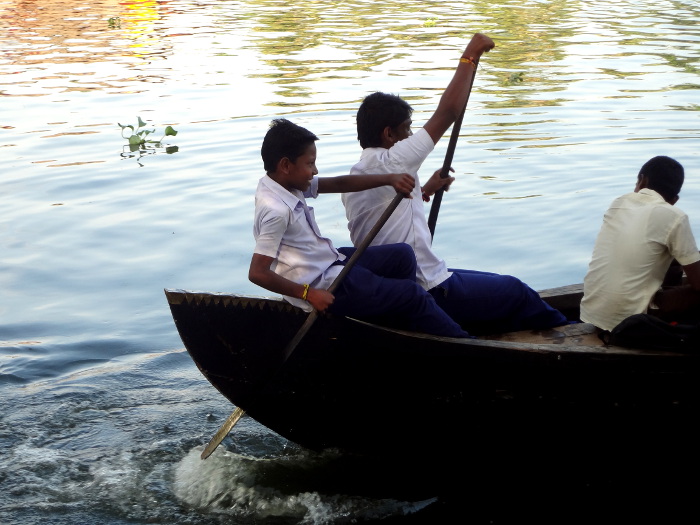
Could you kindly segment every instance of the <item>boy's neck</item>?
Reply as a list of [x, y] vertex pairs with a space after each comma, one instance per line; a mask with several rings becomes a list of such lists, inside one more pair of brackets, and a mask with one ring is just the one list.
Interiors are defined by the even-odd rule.
[[289, 186], [277, 172], [273, 172], [275, 173], [267, 173], [268, 178], [269, 177], [276, 182], [285, 189], [291, 193], [292, 193], [293, 188]]

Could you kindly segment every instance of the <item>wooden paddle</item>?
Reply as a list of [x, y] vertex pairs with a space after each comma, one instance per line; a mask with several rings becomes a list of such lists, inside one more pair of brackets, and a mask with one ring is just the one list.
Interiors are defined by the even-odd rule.
[[[328, 289], [332, 294], [355, 264], [357, 260], [371, 243], [404, 197], [402, 194], [397, 194], [372, 229], [362, 241]], [[242, 408], [237, 407], [215, 434], [205, 448], [201, 455], [201, 459], [207, 459], [245, 413]], [[284, 350], [281, 368], [318, 317], [318, 311], [314, 309], [308, 316], [304, 323]]]
[[[448, 178], [450, 170], [462, 122], [465, 112], [476, 74], [476, 69], [478, 65], [478, 58], [474, 62], [474, 69], [464, 106], [460, 114], [454, 123], [444, 162], [440, 175], [441, 178]], [[440, 188], [434, 195], [428, 219], [428, 227], [433, 238], [442, 197], [444, 192], [444, 188]]]

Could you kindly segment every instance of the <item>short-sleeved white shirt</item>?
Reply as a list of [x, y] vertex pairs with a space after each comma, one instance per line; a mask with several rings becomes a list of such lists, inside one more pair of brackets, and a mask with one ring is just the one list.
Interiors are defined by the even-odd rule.
[[[441, 283], [451, 275], [444, 261], [433, 252], [431, 247], [432, 239], [425, 215], [418, 175], [418, 169], [434, 148], [433, 140], [424, 128], [420, 128], [415, 134], [397, 143], [389, 149], [381, 148], [367, 148], [363, 150], [360, 161], [352, 168], [351, 174], [371, 174], [408, 173], [415, 177], [416, 184], [412, 192], [412, 199], [404, 199], [392, 214], [375, 238], [371, 245], [379, 245], [403, 242], [412, 246], [416, 255], [417, 263], [417, 282], [424, 288], [428, 290]], [[396, 195], [395, 190], [389, 185], [359, 192], [343, 193], [341, 198], [346, 210], [351, 240], [356, 245], [361, 242], [371, 230]]]
[[[342, 265], [333, 265], [336, 261], [344, 260], [345, 256], [336, 250], [330, 239], [322, 236], [314, 217], [313, 208], [306, 205], [305, 196], [316, 198], [318, 194], [318, 180], [315, 176], [308, 191], [304, 193], [297, 190], [290, 192], [268, 176], [260, 178], [255, 197], [254, 235], [256, 243], [253, 252], [276, 259], [270, 268], [280, 276], [300, 284], [308, 283], [315, 288], [327, 289], [342, 269]], [[285, 300], [307, 311], [313, 309], [307, 302], [295, 297], [284, 296]]]
[[700, 255], [686, 214], [681, 210], [669, 204], [655, 191], [646, 189], [624, 195], [615, 200], [605, 214], [602, 226], [597, 238], [587, 274], [584, 279], [584, 296], [581, 303], [581, 319], [605, 330], [610, 330], [629, 315], [646, 312], [651, 301], [661, 285], [671, 262], [674, 258], [683, 266], [699, 261]]

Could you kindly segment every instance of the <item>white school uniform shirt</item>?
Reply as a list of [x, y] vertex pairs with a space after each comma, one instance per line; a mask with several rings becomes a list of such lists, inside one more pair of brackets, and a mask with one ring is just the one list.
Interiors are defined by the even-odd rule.
[[624, 319], [634, 314], [646, 312], [655, 294], [659, 289], [671, 262], [674, 258], [683, 266], [699, 261], [700, 255], [686, 214], [681, 210], [669, 204], [656, 191], [645, 188], [635, 193], [629, 193], [617, 198], [606, 212], [594, 248], [588, 271], [584, 279], [584, 296], [581, 302], [581, 320], [590, 323], [604, 330], [611, 330]]
[[[268, 176], [264, 176], [260, 179], [255, 196], [254, 236], [256, 241], [254, 252], [266, 256], [274, 258], [271, 269], [280, 276], [300, 284], [308, 283], [311, 287], [326, 289], [330, 286], [342, 269], [342, 265], [334, 265], [335, 261], [344, 260], [345, 256], [336, 250], [330, 239], [322, 236], [315, 220], [313, 208], [307, 206], [305, 196], [316, 198], [318, 194], [318, 179], [313, 177], [309, 190], [303, 193], [297, 190], [289, 191]], [[311, 311], [313, 307], [307, 302], [297, 297], [283, 296], [286, 301], [307, 311]]]
[[[447, 269], [446, 263], [432, 251], [432, 237], [427, 223], [417, 170], [434, 148], [434, 141], [423, 127], [411, 136], [400, 141], [389, 149], [381, 148], [367, 148], [363, 150], [360, 161], [352, 168], [351, 174], [373, 174], [408, 173], [415, 178], [416, 183], [412, 193], [412, 199], [403, 199], [373, 240], [372, 245], [380, 245], [403, 242], [413, 246], [417, 261], [417, 281], [424, 289], [428, 290], [445, 281], [451, 274]], [[373, 227], [396, 195], [395, 189], [389, 185], [359, 192], [343, 193], [341, 198], [344, 205], [352, 242], [356, 245], [362, 241]]]

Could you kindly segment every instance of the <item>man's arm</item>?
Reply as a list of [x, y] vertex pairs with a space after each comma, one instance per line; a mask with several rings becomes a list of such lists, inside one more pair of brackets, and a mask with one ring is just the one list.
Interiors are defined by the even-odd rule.
[[688, 284], [692, 287], [693, 290], [700, 292], [700, 261], [681, 267], [686, 275]]
[[477, 33], [472, 38], [465, 50], [460, 61], [453, 77], [441, 97], [436, 110], [424, 126], [424, 128], [436, 144], [447, 130], [456, 120], [464, 108], [468, 97], [472, 79], [476, 70], [476, 62], [484, 52], [487, 52], [495, 46], [493, 40], [485, 35]]
[[369, 174], [347, 175], [332, 177], [318, 177], [318, 193], [348, 193], [361, 191], [387, 185], [391, 185], [399, 193], [405, 194], [408, 198], [415, 185], [415, 178], [405, 172], [401, 174]]
[[682, 267], [686, 275], [688, 284], [677, 286], [671, 286], [658, 291], [654, 298], [654, 302], [658, 308], [662, 316], [670, 315], [674, 315], [680, 312], [684, 312], [700, 305], [700, 261]]
[[[291, 297], [303, 298], [305, 286], [294, 282], [283, 277], [271, 270], [271, 265], [276, 260], [272, 257], [254, 253], [251, 260], [249, 271], [249, 280], [255, 284], [272, 292]], [[323, 311], [334, 302], [334, 296], [326, 290], [321, 289], [309, 288], [305, 299], [318, 311]]]

